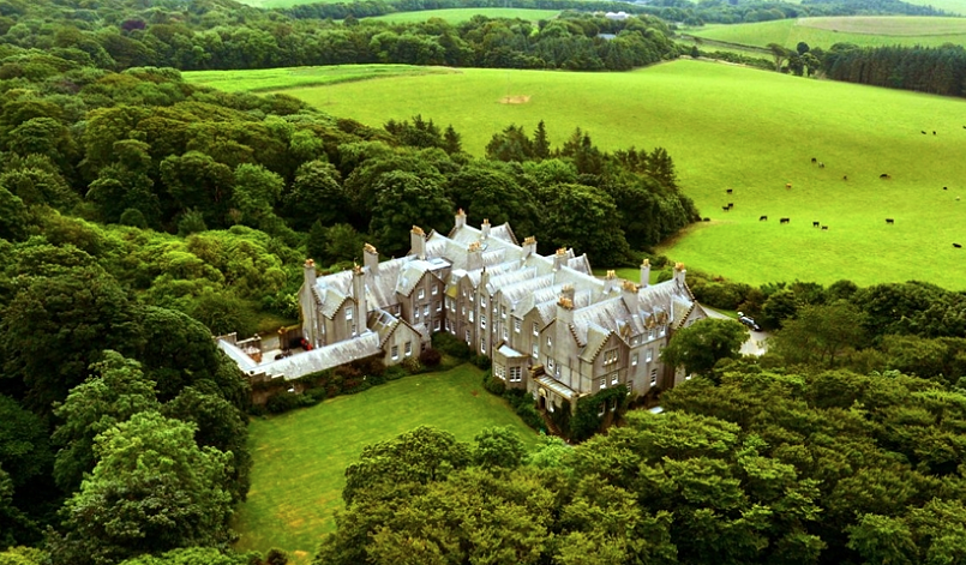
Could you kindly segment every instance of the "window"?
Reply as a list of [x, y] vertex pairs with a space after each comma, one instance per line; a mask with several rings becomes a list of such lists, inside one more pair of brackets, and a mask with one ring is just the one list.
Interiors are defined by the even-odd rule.
[[502, 332], [503, 338], [504, 340], [508, 340], [508, 329], [505, 324], [504, 324], [502, 328]]
[[428, 318], [429, 316], [430, 307], [427, 303], [423, 308], [423, 313], [424, 317]]
[[391, 348], [391, 359], [393, 360], [397, 360], [399, 356], [398, 347], [399, 346], [393, 345]]
[[654, 328], [652, 328], [648, 330], [648, 338], [649, 340], [653, 340], [655, 338], [656, 334], [656, 332]]
[[431, 291], [434, 296], [438, 294], [439, 290], [439, 285], [436, 285], [434, 284]]
[[436, 301], [435, 303], [436, 305], [436, 309], [435, 307], [436, 312], [441, 312], [442, 308], [442, 304], [440, 301]]
[[419, 288], [417, 297], [419, 299], [423, 299], [425, 296], [425, 290], [424, 288]]
[[522, 382], [522, 367], [510, 367], [510, 382]]
[[440, 329], [440, 320], [438, 319], [436, 319], [434, 323], [434, 331], [439, 331]]
[[475, 301], [475, 297], [474, 296], [471, 292], [468, 296], [468, 298], [471, 303]]
[[485, 330], [487, 320], [486, 315], [481, 313], [480, 318], [480, 327]]
[[353, 309], [354, 308], [350, 307], [345, 309], [345, 319], [348, 320], [352, 320], [353, 318]]
[[532, 326], [532, 332], [534, 336], [538, 336], [539, 334], [538, 322], [534, 322]]
[[481, 353], [486, 353], [486, 345], [485, 338], [481, 338], [480, 343], [480, 349]]
[[[599, 405], [597, 414], [600, 418], [600, 416], [604, 416], [606, 409], [607, 404], [606, 400], [605, 402], [603, 402]], [[603, 384], [601, 388], [605, 388], [603, 386]]]
[[506, 319], [507, 315], [506, 308], [505, 306], [501, 306], [501, 317], [502, 319]]
[[480, 304], [481, 308], [486, 308], [487, 302], [486, 296], [485, 295], [481, 295], [481, 299]]
[[[494, 364], [494, 376], [501, 379], [505, 380], [505, 366], [498, 364]], [[511, 376], [513, 370], [511, 367]]]
[[649, 348], [645, 350], [645, 361], [647, 362], [651, 362], [653, 357], [653, 348]]
[[461, 312], [464, 317], [467, 315], [467, 309], [465, 305], [461, 307]]
[[474, 311], [472, 310], [470, 310], [468, 316], [469, 322], [473, 322], [474, 320]]
[[532, 356], [535, 360], [538, 356], [538, 345], [535, 341], [532, 346]]
[[451, 329], [451, 322], [448, 318], [445, 322], [445, 327], [447, 331], [450, 331]]
[[659, 369], [655, 368], [651, 370], [651, 375], [650, 386], [656, 386], [658, 377], [658, 370]]
[[664, 337], [666, 334], [666, 326], [664, 326], [662, 325], [659, 329], [659, 335], [660, 337]]
[[351, 325], [350, 329], [351, 335], [355, 336], [356, 334], [357, 336], [357, 327], [355, 323], [353, 322]]
[[414, 311], [413, 313], [414, 321], [418, 322], [420, 317], [420, 312], [418, 308], [418, 306]]
[[554, 360], [551, 358], [547, 358], [547, 368], [551, 374], [554, 372]]
[[468, 329], [466, 330], [465, 331], [465, 340], [468, 346], [469, 345], [471, 344], [471, 341], [470, 330]]
[[631, 366], [637, 366], [638, 362], [638, 354], [636, 353], [634, 353], [631, 358]]
[[552, 346], [552, 340], [551, 336], [548, 335], [546, 340], [546, 344], [547, 348], [551, 348]]
[[606, 378], [601, 378], [599, 381], [599, 389], [604, 390], [602, 389], [606, 389]]
[[412, 352], [412, 342], [408, 340], [405, 344], [405, 346], [404, 351], [406, 357], [411, 356]]
[[518, 319], [514, 319], [514, 329], [515, 333], [521, 333], [522, 321]]
[[605, 351], [603, 365], [610, 365], [616, 363], [618, 360], [618, 349], [614, 348], [609, 350]]
[[619, 380], [619, 374], [618, 372], [614, 372], [611, 376], [611, 385], [614, 385], [618, 384]]
[[554, 371], [554, 376], [558, 379], [560, 379], [561, 375], [561, 368], [559, 364], [557, 364]]

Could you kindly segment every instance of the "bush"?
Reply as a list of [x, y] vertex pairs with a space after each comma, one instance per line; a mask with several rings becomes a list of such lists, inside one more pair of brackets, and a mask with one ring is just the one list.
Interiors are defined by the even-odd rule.
[[470, 358], [470, 362], [479, 368], [483, 370], [489, 370], [491, 366], [491, 362], [490, 358], [484, 355], [474, 355]]
[[432, 339], [432, 347], [447, 355], [464, 361], [469, 359], [472, 354], [472, 352], [467, 344], [449, 333], [440, 331], [433, 334]]
[[300, 395], [293, 392], [283, 391], [268, 398], [265, 408], [270, 414], [280, 414], [298, 408], [317, 404], [319, 400], [309, 395]]
[[414, 357], [407, 357], [400, 365], [410, 374], [417, 374], [423, 371], [424, 369], [418, 358]]
[[492, 394], [503, 397], [507, 390], [504, 381], [491, 375], [490, 371], [486, 371], [483, 376], [482, 385], [485, 390]]
[[407, 371], [403, 367], [396, 365], [385, 368], [386, 369], [383, 376], [386, 380], [397, 380], [407, 375]]
[[438, 366], [442, 359], [442, 354], [434, 348], [430, 347], [425, 349], [420, 353], [419, 358], [420, 363], [426, 367], [430, 368], [434, 368]]
[[543, 419], [531, 401], [527, 403], [522, 403], [517, 406], [515, 411], [527, 425], [535, 430], [540, 431], [545, 430], [546, 426]]

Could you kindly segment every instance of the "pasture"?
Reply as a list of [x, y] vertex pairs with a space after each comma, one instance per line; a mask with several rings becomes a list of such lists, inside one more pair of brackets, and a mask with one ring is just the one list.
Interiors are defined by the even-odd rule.
[[455, 72], [447, 68], [403, 65], [336, 65], [320, 67], [291, 67], [234, 71], [193, 71], [183, 73], [184, 78], [193, 83], [211, 87], [230, 92], [256, 92], [289, 88], [296, 86], [307, 87], [360, 80], [441, 73]]
[[[695, 268], [752, 284], [796, 279], [829, 283], [845, 277], [861, 284], [925, 279], [955, 290], [966, 287], [966, 251], [952, 248], [952, 242], [966, 243], [966, 161], [961, 157], [966, 138], [966, 101], [844, 83], [813, 80], [730, 65], [682, 60], [625, 73], [578, 73], [492, 69], [462, 69], [455, 72], [285, 90], [335, 115], [350, 117], [372, 126], [421, 114], [443, 126], [450, 123], [462, 134], [464, 149], [479, 156], [493, 133], [514, 122], [531, 132], [544, 119], [553, 143], [559, 145], [579, 125], [602, 149], [665, 147], [674, 160], [681, 186], [711, 222], [700, 222], [658, 250]], [[530, 96], [526, 104], [501, 104], [506, 95]], [[813, 220], [829, 226], [828, 232], [810, 227]], [[733, 201], [736, 208], [725, 213], [720, 206]], [[825, 163], [825, 169], [810, 162], [812, 156]], [[792, 219], [787, 225], [778, 225], [780, 216]], [[895, 219], [894, 225], [885, 225], [887, 216]]]
[[248, 500], [237, 508], [233, 526], [241, 534], [236, 549], [266, 551], [274, 546], [286, 550], [295, 563], [308, 564], [324, 534], [335, 530], [334, 512], [342, 506], [341, 493], [345, 468], [358, 458], [364, 445], [389, 439], [423, 424], [435, 426], [452, 433], [461, 441], [469, 442], [485, 426], [511, 426], [530, 447], [537, 443], [537, 434], [522, 423], [505, 401], [486, 392], [481, 385], [482, 372], [471, 365], [463, 365], [449, 371], [409, 377], [382, 385], [356, 395], [336, 397], [316, 406], [273, 417], [253, 420], [249, 426], [250, 440], [254, 462]]
[[685, 33], [699, 37], [738, 44], [765, 47], [772, 42], [794, 49], [801, 40], [813, 47], [827, 49], [836, 43], [853, 43], [860, 46], [917, 45], [938, 47], [946, 43], [966, 45], [966, 19], [900, 16], [883, 16], [879, 17], [825, 17], [790, 19], [733, 25], [711, 24], [698, 28], [688, 28]]
[[554, 10], [519, 9], [513, 8], [460, 8], [407, 12], [399, 12], [366, 19], [387, 21], [393, 23], [415, 23], [424, 22], [432, 18], [439, 18], [453, 24], [461, 23], [469, 20], [478, 14], [493, 19], [499, 18], [518, 19], [535, 22], [554, 18], [561, 12]]

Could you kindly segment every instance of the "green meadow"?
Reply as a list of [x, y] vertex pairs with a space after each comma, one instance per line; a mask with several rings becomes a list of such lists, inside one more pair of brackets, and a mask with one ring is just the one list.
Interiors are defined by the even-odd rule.
[[[675, 161], [680, 184], [710, 221], [697, 224], [659, 250], [695, 268], [750, 283], [797, 279], [830, 283], [845, 277], [860, 284], [925, 279], [955, 290], [966, 288], [966, 252], [952, 248], [952, 242], [966, 243], [966, 160], [962, 157], [966, 139], [966, 101], [895, 90], [803, 78], [723, 64], [682, 60], [625, 73], [578, 73], [492, 69], [462, 69], [450, 74], [407, 76], [285, 91], [329, 112], [375, 126], [420, 114], [442, 125], [451, 123], [463, 136], [464, 149], [479, 156], [493, 133], [512, 123], [532, 130], [545, 119], [553, 143], [559, 144], [579, 125], [604, 149], [665, 147]], [[529, 97], [524, 105], [500, 103], [507, 95]], [[830, 227], [827, 231], [811, 228], [813, 220]], [[825, 169], [811, 163], [812, 156], [825, 163]], [[736, 205], [729, 213], [721, 210], [730, 201]], [[779, 217], [791, 218], [788, 225], [778, 225]], [[894, 218], [895, 225], [885, 225], [885, 218]]]
[[762, 47], [775, 43], [791, 48], [803, 41], [813, 47], [819, 46], [826, 49], [837, 43], [852, 43], [862, 46], [912, 45], [940, 46], [946, 43], [966, 45], [966, 19], [959, 18], [912, 17], [900, 16], [883, 16], [879, 17], [825, 17], [790, 19], [734, 25], [712, 24], [698, 28], [690, 28], [685, 31], [691, 35], [725, 42]]
[[519, 19], [533, 22], [555, 18], [561, 12], [554, 10], [520, 9], [510, 8], [459, 8], [457, 9], [447, 9], [394, 13], [367, 19], [382, 20], [394, 23], [413, 23], [424, 22], [431, 18], [439, 18], [454, 24], [467, 21], [477, 15], [481, 15], [491, 18], [498, 18]]
[[283, 89], [297, 86], [306, 87], [380, 78], [421, 75], [439, 73], [449, 73], [454, 71], [446, 68], [403, 65], [336, 65], [321, 67], [292, 67], [235, 71], [195, 71], [183, 73], [185, 78], [191, 82], [230, 92], [254, 92]]
[[449, 371], [404, 378], [355, 395], [336, 397], [316, 406], [273, 417], [253, 420], [249, 426], [250, 440], [254, 462], [248, 499], [237, 509], [233, 526], [241, 534], [236, 549], [266, 551], [274, 546], [283, 549], [299, 564], [308, 564], [324, 534], [335, 530], [334, 512], [342, 507], [341, 492], [345, 484], [344, 469], [357, 459], [364, 445], [385, 440], [424, 424], [451, 432], [461, 441], [469, 442], [486, 426], [511, 426], [529, 447], [537, 443], [537, 434], [522, 423], [505, 401], [486, 392], [481, 386], [482, 372], [471, 365], [463, 365]]

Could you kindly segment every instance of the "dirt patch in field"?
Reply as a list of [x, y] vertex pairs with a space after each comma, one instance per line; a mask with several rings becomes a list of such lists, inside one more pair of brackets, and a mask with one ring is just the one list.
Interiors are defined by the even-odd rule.
[[507, 104], [524, 104], [529, 102], [531, 98], [529, 95], [514, 95], [512, 96], [506, 96], [500, 99], [500, 103]]

